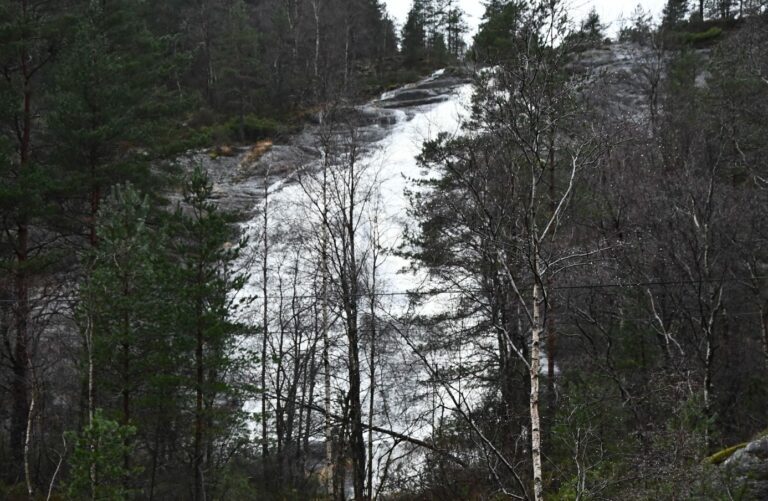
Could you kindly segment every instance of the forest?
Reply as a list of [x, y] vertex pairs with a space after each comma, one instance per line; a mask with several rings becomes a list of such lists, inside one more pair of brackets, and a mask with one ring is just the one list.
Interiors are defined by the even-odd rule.
[[413, 0], [401, 26], [377, 0], [0, 0], [0, 499], [17, 500], [677, 500], [768, 500], [768, 2], [764, 0], [667, 0], [660, 14], [639, 6], [618, 26], [608, 27], [595, 9], [579, 20], [566, 0], [488, 0], [476, 31], [456, 0]]

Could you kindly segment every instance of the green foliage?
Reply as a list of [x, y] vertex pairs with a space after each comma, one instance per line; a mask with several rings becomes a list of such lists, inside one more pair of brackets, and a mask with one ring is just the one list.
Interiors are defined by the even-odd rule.
[[164, 42], [149, 32], [141, 18], [141, 11], [132, 0], [118, 0], [106, 6], [101, 2], [88, 2], [75, 25], [71, 42], [64, 53], [53, 77], [55, 92], [51, 97], [51, 109], [48, 132], [54, 139], [54, 156], [72, 190], [76, 192], [93, 192], [98, 196], [111, 185], [127, 181], [146, 187], [156, 181], [156, 173], [149, 170], [149, 164], [163, 144], [172, 141], [168, 122], [175, 112], [174, 106], [182, 103], [165, 90], [164, 81], [176, 68], [177, 61], [164, 55]]
[[668, 0], [662, 12], [662, 26], [669, 28], [673, 28], [683, 23], [685, 20], [686, 15], [688, 11], [688, 0]]
[[618, 38], [620, 42], [630, 42], [645, 45], [651, 41], [653, 35], [652, 14], [644, 10], [639, 3], [630, 17], [630, 25], [620, 29]]
[[426, 55], [427, 46], [426, 45], [426, 31], [425, 6], [423, 0], [415, 0], [409, 12], [402, 31], [402, 47], [401, 52], [405, 59], [405, 64], [412, 67], [418, 65]]
[[252, 114], [241, 117], [232, 117], [224, 121], [190, 130], [188, 136], [188, 144], [192, 147], [200, 147], [236, 143], [243, 141], [257, 141], [263, 139], [274, 139], [294, 130], [294, 126], [273, 118], [257, 116]]
[[473, 51], [476, 58], [481, 62], [492, 62], [510, 52], [515, 44], [527, 9], [526, 3], [518, 0], [492, 0], [486, 6], [486, 10], [473, 43]]
[[688, 33], [684, 34], [684, 40], [688, 43], [695, 45], [705, 45], [711, 43], [722, 35], [723, 31], [720, 27], [713, 26], [703, 32], [693, 33]]
[[148, 197], [140, 194], [132, 185], [116, 185], [100, 211], [97, 229], [99, 244], [88, 256], [88, 277], [81, 289], [81, 313], [84, 325], [90, 324], [92, 343], [92, 354], [96, 368], [96, 393], [122, 394], [121, 413], [123, 424], [145, 408], [135, 397], [152, 394], [151, 379], [161, 375], [168, 364], [166, 359], [175, 352], [169, 349], [169, 339], [160, 335], [167, 327], [168, 316], [166, 312], [162, 282], [157, 279], [162, 262], [157, 246], [162, 244], [162, 237], [152, 230], [148, 224], [150, 209]]
[[[211, 200], [212, 186], [206, 175], [198, 168], [186, 180], [183, 187], [184, 203], [173, 215], [153, 213], [148, 197], [139, 193], [132, 185], [116, 185], [99, 212], [98, 243], [87, 256], [87, 279], [80, 290], [81, 304], [79, 317], [86, 330], [86, 341], [92, 348], [95, 394], [106, 415], [119, 416], [121, 422], [136, 425], [136, 440], [144, 443], [157, 438], [160, 433], [181, 437], [189, 433], [195, 422], [205, 422], [204, 443], [216, 443], [224, 455], [219, 464], [225, 465], [228, 458], [247, 444], [246, 414], [241, 411], [242, 402], [255, 392], [250, 385], [240, 385], [236, 376], [244, 367], [254, 363], [249, 353], [236, 347], [236, 336], [245, 332], [245, 327], [230, 320], [247, 300], [233, 297], [243, 284], [246, 276], [233, 273], [230, 268], [237, 258], [239, 245], [232, 245], [233, 232], [231, 216], [218, 210]], [[198, 390], [204, 398], [204, 408], [196, 408], [195, 394]], [[103, 395], [119, 395], [119, 402], [104, 400]], [[190, 446], [176, 442], [173, 447], [183, 450]], [[133, 461], [134, 452], [124, 451], [128, 461]], [[200, 366], [204, 379], [194, 369]]]
[[716, 452], [706, 458], [706, 462], [716, 465], [724, 462], [730, 457], [737, 451], [747, 446], [747, 441], [739, 444], [731, 446]]
[[605, 27], [602, 23], [598, 14], [594, 7], [591, 9], [587, 17], [581, 24], [580, 31], [588, 41], [601, 42], [604, 37], [604, 33]]
[[238, 129], [242, 126], [242, 139], [252, 141], [270, 138], [274, 138], [280, 135], [286, 131], [286, 126], [275, 119], [259, 117], [254, 115], [246, 115], [240, 125], [240, 119], [234, 118], [227, 122], [226, 127], [232, 135], [239, 134]]
[[209, 102], [219, 110], [237, 117], [233, 131], [239, 140], [253, 139], [253, 130], [246, 130], [245, 116], [255, 111], [257, 103], [263, 98], [257, 71], [260, 66], [259, 41], [259, 34], [252, 25], [247, 4], [242, 0], [231, 0], [226, 7], [226, 16], [222, 19], [223, 29], [222, 36], [213, 46], [212, 57], [218, 60], [220, 77], [216, 83], [218, 100], [213, 102], [213, 96], [209, 97]]
[[202, 444], [215, 443], [223, 456], [221, 463], [205, 464], [209, 475], [249, 442], [246, 420], [251, 417], [242, 410], [242, 403], [253, 394], [252, 387], [237, 376], [256, 362], [249, 352], [238, 347], [238, 339], [249, 332], [248, 328], [235, 320], [241, 307], [246, 306], [251, 299], [238, 295], [248, 276], [233, 269], [245, 239], [231, 242], [236, 236], [232, 228], [233, 216], [218, 209], [212, 198], [213, 190], [211, 181], [199, 166], [184, 181], [182, 188], [184, 204], [178, 207], [170, 222], [169, 258], [171, 267], [165, 282], [170, 285], [166, 299], [173, 305], [172, 328], [175, 349], [182, 353], [191, 370], [179, 372], [179, 383], [189, 397], [180, 404], [189, 412], [188, 433], [194, 433], [196, 437], [188, 452], [193, 462], [200, 459]]
[[130, 498], [133, 492], [125, 486], [127, 479], [141, 471], [136, 468], [125, 468], [123, 459], [132, 453], [134, 448], [133, 439], [136, 433], [136, 427], [121, 425], [115, 421], [105, 418], [100, 410], [96, 410], [92, 420], [79, 434], [70, 433], [69, 438], [74, 441], [73, 452], [69, 459], [70, 473], [66, 488], [68, 499], [84, 499], [110, 501], [122, 501]]
[[462, 18], [462, 11], [451, 4], [442, 4], [436, 0], [414, 0], [402, 30], [402, 44], [401, 53], [404, 58], [404, 67], [426, 70], [442, 67], [450, 62], [460, 59], [463, 54], [465, 46], [461, 36], [467, 31], [467, 27]]

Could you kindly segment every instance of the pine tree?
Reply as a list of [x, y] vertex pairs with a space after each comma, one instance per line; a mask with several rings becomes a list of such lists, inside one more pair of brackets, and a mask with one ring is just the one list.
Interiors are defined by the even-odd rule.
[[[233, 269], [242, 241], [231, 245], [233, 216], [218, 210], [212, 199], [212, 184], [204, 172], [198, 167], [183, 184], [183, 205], [175, 213], [171, 247], [175, 270], [172, 282], [176, 291], [173, 297], [177, 314], [174, 322], [179, 341], [187, 352], [193, 370], [186, 372], [186, 385], [194, 397], [188, 408], [192, 418], [191, 460], [192, 498], [198, 500], [203, 498], [211, 471], [219, 461], [226, 462], [232, 449], [237, 450], [244, 443], [243, 414], [241, 409], [245, 390], [251, 387], [236, 378], [239, 366], [252, 363], [252, 359], [235, 349], [238, 336], [246, 332], [244, 326], [234, 321], [238, 308], [245, 300], [237, 297], [237, 293], [243, 286], [247, 277]], [[214, 450], [221, 451], [222, 457], [214, 457]]]
[[474, 57], [480, 61], [495, 62], [506, 53], [510, 52], [517, 41], [527, 8], [525, 2], [518, 0], [491, 0], [486, 6], [486, 10], [482, 19], [478, 32], [475, 36], [473, 46]]
[[631, 26], [621, 28], [619, 35], [619, 42], [630, 42], [644, 45], [650, 42], [653, 30], [652, 21], [652, 15], [646, 11], [638, 4], [632, 13], [630, 18]]
[[69, 434], [74, 440], [74, 448], [69, 463], [71, 470], [70, 479], [67, 485], [67, 494], [70, 499], [81, 499], [119, 501], [130, 499], [131, 491], [123, 486], [123, 479], [133, 473], [122, 466], [122, 458], [133, 453], [133, 446], [129, 444], [136, 431], [135, 427], [122, 425], [115, 421], [105, 418], [101, 411], [96, 411], [91, 422], [78, 434]]
[[605, 27], [602, 23], [596, 9], [593, 7], [590, 11], [586, 19], [582, 22], [580, 31], [587, 40], [594, 43], [602, 41]]
[[426, 51], [427, 47], [426, 42], [426, 24], [424, 6], [423, 0], [414, 0], [413, 4], [409, 12], [404, 26], [402, 32], [402, 47], [401, 51], [405, 59], [405, 64], [412, 67], [421, 63], [426, 55]]
[[45, 143], [42, 139], [44, 127], [41, 117], [42, 103], [48, 90], [44, 85], [67, 32], [65, 11], [67, 2], [46, 2], [30, 0], [1, 0], [0, 5], [0, 68], [4, 77], [0, 80], [0, 172], [0, 219], [6, 240], [2, 257], [2, 273], [0, 280], [12, 290], [13, 304], [7, 356], [11, 371], [9, 384], [12, 402], [10, 414], [9, 441], [11, 460], [4, 469], [4, 477], [12, 483], [21, 479], [24, 461], [24, 436], [30, 411], [31, 373], [34, 362], [33, 344], [38, 331], [33, 321], [33, 313], [43, 306], [36, 301], [31, 291], [33, 280], [44, 277], [52, 268], [49, 243], [57, 237], [40, 230], [52, 215], [51, 195], [55, 192], [56, 184], [52, 169], [46, 164]]
[[673, 28], [679, 25], [685, 21], [685, 17], [688, 11], [688, 0], [668, 0], [662, 12], [662, 26], [669, 28]]
[[220, 61], [220, 79], [218, 83], [218, 92], [221, 104], [221, 110], [236, 116], [238, 140], [242, 141], [246, 140], [246, 116], [256, 110], [257, 100], [261, 91], [259, 75], [259, 40], [258, 33], [253, 27], [250, 8], [244, 0], [231, 0], [227, 5], [222, 36], [213, 47], [213, 57]]
[[[148, 410], [143, 400], [150, 390], [150, 382], [153, 377], [162, 373], [162, 366], [157, 365], [158, 357], [164, 356], [170, 346], [161, 335], [164, 330], [163, 319], [167, 318], [165, 299], [157, 279], [157, 236], [147, 224], [150, 212], [148, 197], [140, 195], [131, 185], [117, 185], [99, 212], [96, 229], [99, 245], [93, 248], [87, 258], [87, 278], [80, 291], [82, 324], [86, 326], [85, 340], [88, 361], [89, 397], [89, 414], [96, 407], [103, 407], [108, 417], [116, 417], [122, 426], [142, 425]], [[126, 448], [122, 467], [127, 471], [131, 470], [131, 456]]]
[[451, 57], [458, 60], [463, 57], [466, 45], [463, 39], [464, 34], [469, 30], [463, 18], [464, 14], [460, 8], [452, 5], [448, 11], [445, 18], [445, 26], [447, 49]]
[[73, 39], [62, 59], [55, 76], [56, 92], [52, 99], [52, 113], [49, 132], [56, 146], [53, 154], [76, 198], [87, 200], [84, 220], [91, 245], [96, 245], [96, 218], [103, 193], [113, 184], [130, 181], [140, 186], [151, 186], [156, 181], [148, 162], [154, 158], [154, 148], [160, 146], [163, 130], [161, 126], [173, 113], [172, 105], [178, 103], [167, 95], [163, 87], [170, 69], [158, 39], [149, 33], [144, 26], [138, 4], [131, 0], [118, 0], [106, 5], [101, 2], [88, 2], [78, 19]]

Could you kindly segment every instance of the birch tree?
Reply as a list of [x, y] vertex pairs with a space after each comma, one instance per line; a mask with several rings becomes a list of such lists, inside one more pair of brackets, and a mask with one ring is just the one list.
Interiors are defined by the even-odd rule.
[[[561, 43], [568, 30], [562, 6], [557, 2], [540, 2], [521, 13], [512, 51], [498, 66], [478, 78], [473, 99], [473, 114], [466, 139], [449, 140], [445, 137], [426, 146], [421, 160], [437, 172], [427, 184], [436, 191], [417, 205], [422, 213], [422, 235], [425, 251], [438, 252], [442, 244], [470, 245], [472, 261], [462, 265], [488, 293], [487, 302], [481, 305], [498, 340], [499, 360], [517, 359], [527, 371], [528, 400], [529, 456], [534, 499], [544, 499], [543, 431], [540, 404], [544, 331], [551, 308], [550, 277], [576, 262], [599, 253], [599, 246], [584, 246], [567, 237], [563, 227], [568, 224], [568, 206], [581, 175], [595, 160], [600, 151], [599, 133], [587, 129], [577, 133], [580, 127], [575, 107], [579, 82], [563, 71], [570, 57], [568, 43]], [[422, 256], [448, 271], [469, 256], [457, 248], [450, 259]]]

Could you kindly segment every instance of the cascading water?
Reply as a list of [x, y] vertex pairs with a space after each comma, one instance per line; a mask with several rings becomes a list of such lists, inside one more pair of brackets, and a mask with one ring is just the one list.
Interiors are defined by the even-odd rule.
[[[323, 369], [320, 359], [322, 341], [317, 325], [319, 303], [322, 299], [320, 270], [323, 220], [322, 181], [324, 161], [326, 166], [326, 201], [332, 218], [347, 206], [354, 191], [356, 255], [359, 263], [361, 291], [367, 291], [375, 269], [375, 293], [361, 292], [360, 315], [378, 319], [381, 331], [375, 341], [375, 393], [372, 425], [417, 439], [424, 439], [434, 430], [434, 395], [428, 396], [424, 381], [430, 378], [405, 342], [386, 326], [407, 313], [413, 313], [406, 293], [425, 286], [426, 273], [403, 272], [411, 263], [393, 252], [404, 242], [408, 203], [405, 189], [414, 189], [412, 181], [424, 175], [416, 161], [424, 143], [441, 133], [460, 134], [468, 109], [472, 86], [466, 80], [439, 72], [417, 83], [388, 93], [370, 104], [338, 113], [346, 117], [335, 124], [328, 114], [308, 135], [321, 157], [284, 175], [267, 178], [266, 203], [262, 199], [254, 217], [242, 225], [250, 240], [245, 255], [260, 256], [251, 260], [251, 279], [242, 294], [256, 298], [244, 320], [259, 326], [263, 321], [263, 261], [265, 225], [267, 236], [267, 259], [266, 288], [269, 360], [266, 385], [271, 416], [290, 405], [316, 409], [323, 406]], [[346, 343], [341, 318], [344, 313], [330, 294], [330, 354], [332, 409], [341, 414], [339, 399], [347, 387]], [[371, 343], [362, 327], [361, 354], [363, 421], [369, 423]], [[373, 432], [373, 466], [379, 471], [389, 459], [396, 456], [392, 434]], [[323, 441], [321, 412], [312, 416], [319, 432], [313, 438], [320, 445]], [[327, 235], [331, 246], [345, 245], [340, 235]], [[286, 171], [285, 166], [278, 162], [264, 167], [271, 172]], [[306, 469], [322, 469], [321, 453]], [[259, 414], [262, 402], [249, 402], [248, 410]], [[278, 439], [274, 422], [268, 422], [272, 439]], [[317, 378], [308, 395], [306, 377]], [[419, 308], [438, 308], [432, 300]], [[349, 150], [356, 147], [354, 162], [350, 160]], [[260, 347], [262, 339], [254, 339], [252, 348]], [[350, 179], [350, 163], [354, 163], [354, 180]], [[254, 435], [261, 433], [260, 426], [253, 426]]]

